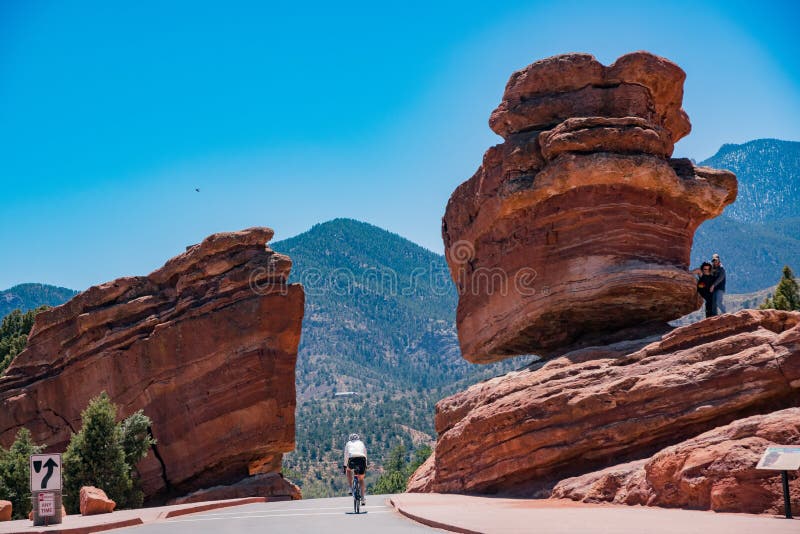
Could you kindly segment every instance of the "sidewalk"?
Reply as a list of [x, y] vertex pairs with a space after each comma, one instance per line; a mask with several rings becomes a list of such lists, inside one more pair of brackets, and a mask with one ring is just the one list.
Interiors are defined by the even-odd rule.
[[426, 525], [464, 534], [510, 534], [534, 532], [544, 534], [724, 534], [800, 534], [800, 519], [789, 520], [779, 516], [717, 513], [706, 511], [693, 511], [652, 507], [577, 503], [570, 500], [530, 500], [423, 493], [392, 495], [389, 501], [401, 514]]
[[101, 514], [89, 516], [73, 515], [65, 516], [61, 524], [48, 526], [34, 526], [31, 520], [19, 520], [7, 522], [0, 522], [0, 534], [86, 534], [142, 524], [187, 514], [246, 504], [266, 502], [267, 498], [261, 497], [245, 498], [205, 502], [130, 510], [121, 510], [106, 514]]

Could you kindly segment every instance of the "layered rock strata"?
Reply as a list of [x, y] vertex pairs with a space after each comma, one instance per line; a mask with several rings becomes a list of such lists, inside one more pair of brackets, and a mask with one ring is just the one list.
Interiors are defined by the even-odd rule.
[[[749, 417], [714, 429], [689, 440], [664, 449], [650, 458], [561, 481], [555, 488], [552, 496], [587, 502], [610, 502], [621, 504], [706, 509], [718, 512], [738, 512], [784, 514], [780, 471], [759, 470], [755, 468], [767, 447], [791, 444], [800, 445], [800, 408], [791, 408], [767, 414]], [[790, 481], [791, 506], [794, 511], [800, 509], [800, 478], [794, 477]]]
[[435, 425], [439, 436], [433, 456], [415, 473], [409, 484], [410, 491], [513, 493], [530, 496], [546, 496], [559, 480], [629, 460], [644, 458], [663, 448], [744, 417], [800, 404], [800, 312], [747, 310], [702, 321], [651, 339], [574, 351], [561, 357], [478, 384], [437, 403]]
[[459, 292], [457, 324], [462, 353], [471, 362], [485, 363], [520, 354], [554, 355], [579, 346], [614, 341], [622, 329], [651, 325], [656, 332], [666, 323], [699, 307], [693, 278], [687, 271], [694, 232], [700, 223], [721, 213], [736, 197], [736, 178], [729, 172], [693, 166], [689, 160], [670, 160], [674, 143], [690, 131], [689, 119], [681, 107], [685, 73], [674, 63], [643, 51], [623, 56], [608, 68], [587, 54], [569, 54], [539, 61], [511, 75], [500, 106], [491, 114], [490, 125], [505, 141], [489, 149], [475, 175], [457, 188], [448, 203], [442, 227], [448, 263]]
[[251, 474], [279, 472], [283, 453], [294, 449], [295, 365], [305, 298], [300, 284], [286, 284], [292, 261], [265, 246], [274, 233], [270, 228], [252, 228], [238, 232], [214, 234], [147, 276], [125, 277], [88, 289], [67, 303], [38, 315], [26, 347], [0, 379], [0, 442], [7, 446], [21, 426], [30, 429], [36, 442], [47, 444], [49, 452], [64, 451], [72, 433], [80, 429], [81, 413], [90, 399], [105, 389], [119, 408], [121, 418], [141, 409], [151, 418], [156, 447], [138, 467], [147, 499], [180, 495], [209, 486], [233, 483]]

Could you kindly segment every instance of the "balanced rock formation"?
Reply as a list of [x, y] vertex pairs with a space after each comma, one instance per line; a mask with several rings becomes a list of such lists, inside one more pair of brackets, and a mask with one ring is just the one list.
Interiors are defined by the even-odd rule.
[[300, 284], [287, 284], [292, 260], [265, 246], [274, 233], [270, 228], [252, 228], [238, 232], [214, 234], [147, 276], [127, 277], [90, 288], [63, 305], [37, 315], [26, 349], [20, 353], [0, 379], [0, 443], [8, 446], [20, 426], [28, 428], [36, 442], [48, 445], [48, 452], [62, 451], [81, 424], [81, 413], [90, 399], [105, 390], [119, 407], [121, 418], [141, 409], [151, 418], [156, 447], [139, 466], [146, 499], [165, 499], [215, 485], [235, 483], [251, 474], [279, 472], [283, 453], [294, 449], [295, 411], [295, 366], [304, 306], [304, 292]]
[[[511, 75], [500, 106], [491, 114], [490, 127], [506, 141], [489, 149], [475, 175], [457, 188], [449, 200], [442, 226], [448, 264], [459, 293], [457, 324], [462, 353], [468, 361], [484, 363], [520, 354], [554, 355], [576, 347], [636, 337], [646, 331], [662, 331], [665, 323], [699, 308], [693, 276], [687, 271], [694, 232], [700, 223], [719, 214], [736, 198], [736, 177], [729, 172], [693, 166], [689, 160], [670, 160], [674, 143], [690, 131], [689, 119], [681, 107], [685, 73], [674, 63], [643, 51], [623, 56], [608, 68], [588, 54], [568, 54], [539, 61]], [[624, 330], [636, 326], [636, 333]]]
[[663, 447], [677, 443], [741, 418], [800, 404], [800, 312], [746, 310], [705, 320], [653, 338], [582, 349], [479, 384], [437, 403], [435, 425], [439, 436], [433, 456], [412, 476], [408, 491], [511, 493], [530, 496], [548, 496], [555, 483], [572, 475], [584, 474], [612, 464], [648, 457]]
[[[662, 450], [652, 457], [561, 481], [555, 488], [552, 496], [588, 502], [610, 502], [621, 504], [707, 509], [719, 512], [738, 512], [784, 514], [780, 472], [754, 469], [767, 446], [800, 445], [800, 408], [791, 408], [764, 415], [752, 416], [712, 430], [686, 441]], [[800, 478], [794, 477], [790, 482], [791, 504], [794, 510], [800, 509]]]
[[81, 515], [94, 515], [113, 512], [116, 506], [115, 501], [109, 499], [107, 495], [102, 489], [91, 486], [85, 486], [80, 488], [79, 497], [79, 507]]

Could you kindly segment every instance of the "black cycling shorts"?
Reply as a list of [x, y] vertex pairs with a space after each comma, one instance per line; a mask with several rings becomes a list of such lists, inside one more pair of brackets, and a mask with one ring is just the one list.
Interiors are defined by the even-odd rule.
[[366, 458], [362, 457], [351, 457], [348, 461], [348, 468], [353, 470], [357, 475], [364, 475], [366, 471]]

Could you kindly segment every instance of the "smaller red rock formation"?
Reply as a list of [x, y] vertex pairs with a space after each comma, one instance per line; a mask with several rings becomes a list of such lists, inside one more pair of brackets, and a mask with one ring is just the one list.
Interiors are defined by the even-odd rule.
[[183, 504], [215, 500], [232, 499], [250, 497], [265, 497], [270, 501], [295, 500], [302, 499], [301, 489], [278, 473], [268, 473], [255, 475], [244, 479], [237, 484], [222, 486], [217, 486], [197, 491], [170, 501], [166, 504]]
[[0, 500], [0, 521], [10, 521], [12, 516], [12, 502], [4, 500]]
[[[562, 481], [554, 489], [552, 498], [566, 498], [586, 502], [611, 502], [619, 504], [643, 505], [712, 510], [718, 512], [738, 512], [784, 514], [780, 472], [754, 469], [767, 446], [800, 445], [800, 408], [791, 408], [764, 415], [752, 416], [712, 430], [694, 438], [664, 449], [648, 459], [613, 467]], [[800, 510], [800, 479], [794, 477], [789, 483], [793, 510]]]
[[115, 501], [111, 500], [102, 489], [90, 486], [81, 487], [79, 497], [80, 501], [79, 508], [82, 516], [110, 513], [114, 511], [116, 505]]
[[280, 471], [282, 454], [294, 449], [295, 417], [295, 366], [304, 308], [304, 291], [300, 284], [288, 284], [292, 260], [266, 246], [274, 231], [260, 227], [211, 235], [146, 276], [127, 277], [91, 287], [63, 305], [38, 314], [25, 349], [0, 378], [0, 443], [9, 445], [20, 427], [28, 428], [36, 442], [48, 445], [48, 451], [62, 451], [81, 424], [81, 412], [103, 389], [120, 408], [121, 419], [140, 409], [152, 420], [151, 430], [158, 444], [138, 466], [146, 502], [160, 501], [211, 486], [234, 483], [249, 475]]

